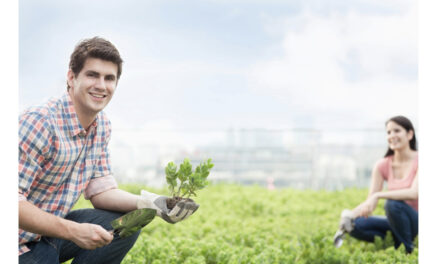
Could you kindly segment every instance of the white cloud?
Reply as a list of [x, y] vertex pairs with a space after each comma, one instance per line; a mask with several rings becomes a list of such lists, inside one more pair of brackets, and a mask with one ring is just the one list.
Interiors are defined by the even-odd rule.
[[319, 15], [311, 11], [305, 11], [301, 14], [283, 20], [273, 21], [265, 28], [270, 32], [284, 32], [282, 43], [283, 55], [267, 60], [260, 61], [251, 67], [248, 76], [249, 86], [261, 92], [269, 93], [288, 101], [296, 108], [322, 114], [325, 120], [325, 113], [346, 112], [356, 112], [370, 119], [383, 120], [393, 114], [404, 114], [414, 117], [417, 113], [417, 31], [416, 8], [410, 5], [404, 13], [376, 14], [360, 13], [354, 10], [345, 13], [333, 13], [327, 16]]

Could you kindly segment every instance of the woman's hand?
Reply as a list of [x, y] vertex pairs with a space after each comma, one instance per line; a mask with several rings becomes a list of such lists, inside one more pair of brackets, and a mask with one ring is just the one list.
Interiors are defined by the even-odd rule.
[[375, 209], [379, 200], [377, 195], [375, 194], [377, 193], [373, 193], [370, 197], [359, 206], [359, 216], [365, 217], [365, 218], [372, 214], [372, 213]]

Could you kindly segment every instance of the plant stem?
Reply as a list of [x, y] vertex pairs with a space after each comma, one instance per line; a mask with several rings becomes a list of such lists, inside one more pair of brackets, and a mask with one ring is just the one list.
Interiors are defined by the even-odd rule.
[[182, 186], [182, 182], [179, 186], [177, 194], [177, 196], [180, 196], [180, 191]]

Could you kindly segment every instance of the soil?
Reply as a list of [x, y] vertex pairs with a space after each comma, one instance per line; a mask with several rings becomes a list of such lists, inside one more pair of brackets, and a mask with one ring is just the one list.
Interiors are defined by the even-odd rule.
[[187, 201], [195, 202], [191, 199], [189, 198], [175, 197], [171, 197], [173, 198], [169, 198], [166, 200], [167, 206], [167, 208], [171, 210], [173, 208], [174, 208], [177, 203], [182, 200]]

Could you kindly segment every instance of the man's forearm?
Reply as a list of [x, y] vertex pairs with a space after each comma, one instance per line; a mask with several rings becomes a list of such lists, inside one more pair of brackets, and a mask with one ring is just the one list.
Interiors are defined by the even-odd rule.
[[140, 196], [118, 189], [112, 189], [105, 191], [94, 196], [90, 200], [94, 207], [100, 209], [116, 211], [121, 212], [128, 212], [137, 209], [137, 202]]
[[71, 238], [74, 227], [79, 224], [72, 221], [61, 218], [51, 214], [44, 211], [27, 201], [19, 201], [19, 227], [24, 230], [41, 235], [60, 238], [70, 240]]

